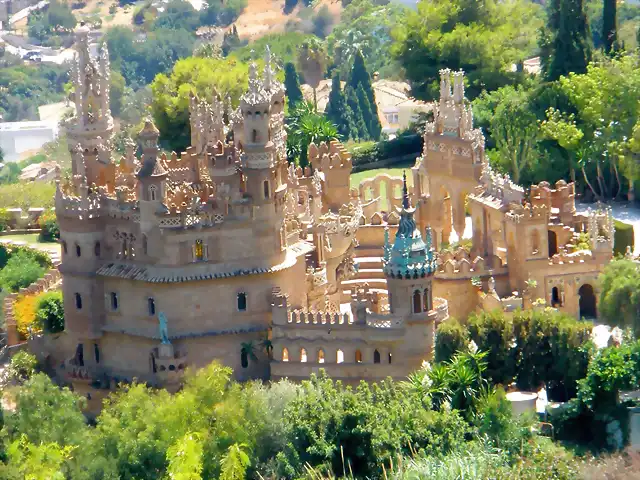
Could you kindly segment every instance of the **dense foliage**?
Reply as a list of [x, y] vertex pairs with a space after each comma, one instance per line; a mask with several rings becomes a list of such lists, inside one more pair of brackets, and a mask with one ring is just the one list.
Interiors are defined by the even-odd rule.
[[37, 10], [30, 14], [28, 18], [28, 29], [29, 37], [46, 45], [60, 46], [62, 42], [60, 36], [70, 34], [76, 25], [77, 21], [68, 3], [56, 0], [52, 0], [48, 4], [41, 12]]
[[638, 337], [640, 333], [640, 270], [635, 262], [625, 259], [616, 259], [606, 266], [600, 278], [600, 299], [599, 308], [601, 316], [612, 326], [617, 326], [623, 329], [631, 329]]
[[61, 333], [64, 329], [64, 314], [63, 297], [61, 291], [53, 291], [39, 295], [36, 307], [35, 321], [39, 328], [49, 333]]
[[50, 65], [18, 65], [0, 68], [0, 113], [5, 121], [39, 120], [38, 107], [45, 104], [62, 101], [64, 97], [64, 86], [68, 79], [68, 68], [64, 66]]
[[312, 143], [318, 145], [322, 142], [328, 142], [338, 138], [339, 134], [335, 125], [325, 116], [316, 112], [315, 108], [311, 103], [302, 101], [290, 108], [286, 121], [285, 127], [287, 132], [287, 152], [288, 160], [304, 168], [309, 164], [308, 155], [308, 146]]
[[[4, 412], [0, 474], [4, 478], [59, 478], [88, 479], [127, 478], [145, 479], [170, 478], [200, 479], [287, 478], [347, 476], [361, 478], [373, 478], [391, 474], [395, 478], [408, 478], [406, 471], [423, 471], [431, 465], [454, 465], [456, 460], [468, 455], [490, 459], [502, 479], [523, 471], [521, 478], [538, 478], [532, 472], [549, 472], [550, 478], [569, 479], [579, 464], [560, 447], [532, 433], [530, 418], [515, 419], [502, 391], [482, 387], [482, 355], [462, 355], [449, 365], [442, 390], [460, 410], [450, 409], [446, 401], [439, 409], [433, 403], [438, 388], [431, 388], [426, 378], [438, 376], [427, 366], [406, 382], [385, 381], [377, 384], [347, 387], [326, 377], [323, 373], [297, 385], [284, 381], [264, 385], [257, 382], [240, 385], [230, 380], [230, 370], [215, 363], [187, 376], [185, 387], [174, 395], [137, 384], [126, 385], [110, 397], [93, 427], [86, 424], [80, 412], [81, 399], [66, 389], [57, 389], [44, 374], [21, 375], [21, 384], [10, 392], [15, 401], [15, 410]], [[468, 402], [470, 392], [481, 389], [474, 401]], [[47, 477], [30, 477], [43, 470]]]
[[18, 252], [10, 257], [7, 263], [0, 271], [0, 285], [3, 290], [7, 290], [12, 292], [16, 292], [21, 288], [27, 287], [39, 278], [43, 276], [45, 272], [45, 268], [37, 262], [34, 258], [27, 254], [22, 252]]
[[446, 67], [453, 70], [464, 69], [468, 80], [468, 97], [475, 98], [484, 88], [490, 91], [517, 80], [519, 74], [511, 72], [511, 65], [528, 58], [535, 51], [536, 32], [542, 25], [539, 5], [519, 0], [511, 0], [504, 2], [489, 0], [481, 2], [462, 0], [441, 0], [433, 1], [421, 0], [417, 6], [417, 11], [406, 14], [394, 32], [397, 42], [394, 46], [395, 55], [404, 68], [413, 93], [419, 99], [434, 99], [439, 97], [439, 70]]
[[515, 381], [520, 390], [537, 391], [544, 386], [550, 399], [563, 402], [576, 395], [578, 381], [585, 376], [592, 346], [590, 338], [592, 325], [551, 309], [516, 312], [511, 319], [499, 311], [475, 314], [469, 318], [468, 329], [454, 321], [442, 323], [438, 330], [436, 340], [436, 358], [440, 361], [446, 361], [464, 345], [465, 349], [471, 340], [480, 351], [486, 352], [487, 369], [484, 376], [493, 384], [509, 385]]

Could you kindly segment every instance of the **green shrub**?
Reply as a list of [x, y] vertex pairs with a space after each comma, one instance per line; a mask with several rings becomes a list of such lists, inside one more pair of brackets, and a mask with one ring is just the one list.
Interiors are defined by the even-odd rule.
[[392, 140], [382, 141], [359, 148], [354, 148], [352, 154], [352, 161], [354, 166], [364, 166], [367, 164], [391, 158], [400, 157], [414, 153], [418, 156], [422, 150], [423, 139], [420, 135], [412, 134], [400, 136]]
[[39, 225], [41, 229], [41, 233], [40, 236], [42, 240], [47, 241], [52, 241], [56, 240], [60, 238], [60, 231], [59, 226], [55, 212], [51, 211], [45, 211], [39, 219]]
[[0, 269], [4, 268], [7, 265], [8, 261], [12, 256], [20, 254], [27, 256], [34, 260], [41, 266], [48, 269], [53, 267], [50, 257], [47, 253], [24, 245], [0, 244]]
[[513, 332], [513, 325], [510, 319], [501, 311], [481, 312], [477, 314], [472, 314], [469, 319], [469, 331], [470, 337], [476, 344], [479, 350], [487, 353], [487, 369], [486, 374], [488, 379], [494, 384], [508, 385], [512, 382], [515, 372], [512, 352]]
[[457, 320], [453, 318], [445, 321], [438, 326], [436, 334], [435, 349], [435, 362], [443, 362], [451, 360], [454, 356], [456, 352], [467, 350], [469, 342], [469, 336], [466, 327]]
[[5, 267], [0, 272], [0, 286], [4, 289], [12, 292], [16, 292], [21, 288], [25, 288], [38, 279], [43, 276], [46, 270], [32, 257], [26, 253], [20, 252], [10, 257]]
[[615, 220], [614, 247], [614, 255], [625, 255], [627, 246], [630, 246], [632, 251], [634, 247], [634, 234], [633, 225], [622, 222]]
[[6, 208], [0, 208], [0, 231], [5, 231], [9, 229], [10, 224], [11, 216], [7, 210]]
[[24, 381], [29, 379], [36, 372], [37, 360], [35, 356], [25, 351], [20, 351], [12, 356], [9, 368], [9, 378], [18, 381]]
[[64, 331], [64, 317], [63, 296], [61, 291], [54, 291], [52, 292], [48, 292], [40, 296], [37, 301], [35, 320], [44, 331], [51, 333], [58, 333]]

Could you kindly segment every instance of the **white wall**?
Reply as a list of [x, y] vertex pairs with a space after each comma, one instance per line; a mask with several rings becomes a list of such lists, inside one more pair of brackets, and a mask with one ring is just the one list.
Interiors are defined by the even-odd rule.
[[45, 122], [33, 121], [31, 122], [6, 122], [0, 123], [0, 148], [4, 151], [4, 161], [14, 162], [20, 160], [21, 154], [28, 151], [40, 149], [44, 144], [53, 140], [58, 137], [58, 125], [54, 122]]

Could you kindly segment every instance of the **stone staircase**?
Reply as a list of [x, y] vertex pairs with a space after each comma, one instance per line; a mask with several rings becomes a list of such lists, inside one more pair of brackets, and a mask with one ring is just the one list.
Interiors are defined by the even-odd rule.
[[382, 265], [382, 256], [383, 252], [381, 247], [357, 247], [355, 250], [355, 256], [354, 261], [358, 266], [358, 270], [352, 279], [348, 280], [342, 282], [343, 294], [343, 299], [349, 299], [355, 288], [368, 284], [371, 291], [387, 291], [387, 282], [384, 275]]

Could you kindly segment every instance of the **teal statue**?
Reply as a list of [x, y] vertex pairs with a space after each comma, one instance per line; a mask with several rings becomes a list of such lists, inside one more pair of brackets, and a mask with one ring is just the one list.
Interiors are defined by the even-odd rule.
[[168, 333], [167, 319], [164, 313], [160, 312], [158, 315], [160, 334], [162, 344], [170, 344]]

